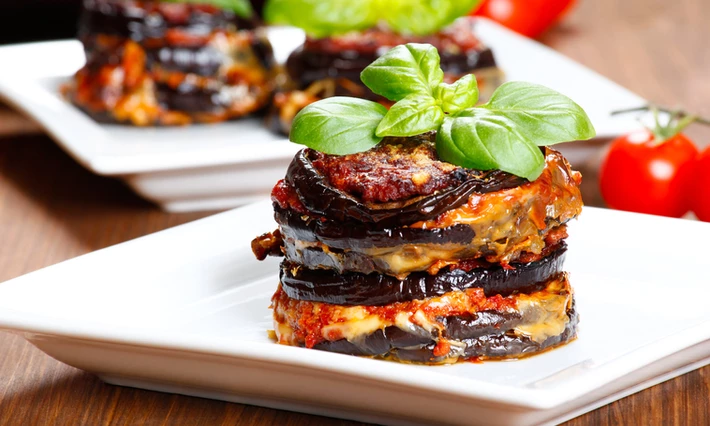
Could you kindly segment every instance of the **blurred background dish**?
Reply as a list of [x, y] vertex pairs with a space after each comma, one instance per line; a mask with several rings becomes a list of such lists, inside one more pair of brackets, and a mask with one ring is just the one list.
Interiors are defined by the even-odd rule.
[[194, 123], [212, 123], [242, 117], [263, 109], [270, 101], [273, 88], [275, 62], [272, 50], [263, 28], [251, 11], [240, 13], [208, 4], [112, 0], [84, 0], [78, 36], [84, 47], [86, 63], [62, 90], [73, 103], [97, 121], [141, 126], [156, 125], [184, 125]]
[[371, 92], [360, 80], [361, 71], [390, 48], [402, 44], [411, 43], [426, 43], [434, 45], [439, 51], [446, 82], [450, 83], [470, 73], [476, 76], [481, 101], [487, 100], [495, 89], [504, 81], [504, 72], [497, 66], [494, 52], [476, 37], [474, 20], [463, 18], [435, 33], [423, 36], [403, 35], [386, 28], [376, 27], [365, 30], [321, 38], [307, 37], [305, 43], [293, 52], [287, 60], [285, 70], [287, 79], [275, 96], [272, 108], [267, 118], [270, 128], [285, 135], [289, 133], [293, 119], [298, 112], [307, 105], [321, 99], [333, 96], [349, 96], [373, 100], [389, 107], [393, 102]]
[[[0, 47], [0, 62], [7, 65], [0, 70], [0, 96], [38, 122], [69, 154], [94, 173], [121, 178], [140, 195], [170, 211], [211, 210], [230, 208], [268, 196], [271, 182], [277, 179], [298, 147], [265, 128], [260, 118], [250, 118], [220, 124], [170, 128], [140, 128], [97, 123], [62, 98], [59, 88], [85, 63], [82, 46], [77, 40]], [[476, 36], [496, 53], [496, 62], [510, 80], [525, 80], [545, 85], [569, 96], [585, 108], [597, 129], [598, 139], [588, 143], [561, 145], [561, 149], [574, 165], [596, 152], [602, 141], [640, 127], [633, 117], [610, 117], [612, 110], [634, 107], [646, 102], [642, 98], [562, 55], [532, 40], [519, 35], [489, 20], [477, 19], [475, 23]], [[268, 32], [276, 59], [282, 61], [303, 42], [305, 36], [299, 29], [274, 27]], [[50, 68], [40, 65], [48, 62], [58, 64]]]

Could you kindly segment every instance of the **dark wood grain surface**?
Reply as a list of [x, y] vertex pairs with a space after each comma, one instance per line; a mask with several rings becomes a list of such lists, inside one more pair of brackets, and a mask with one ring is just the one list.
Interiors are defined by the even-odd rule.
[[[90, 174], [75, 163], [45, 136], [4, 136], [0, 141], [0, 282], [63, 260], [202, 217], [209, 213], [168, 214], [139, 199], [119, 182]], [[710, 0], [681, 0], [674, 2], [655, 0], [583, 0], [565, 22], [544, 36], [543, 42], [651, 100], [669, 106], [679, 105], [710, 117]], [[242, 405], [105, 385], [93, 376], [55, 361], [15, 335], [0, 332], [0, 425], [119, 425], [136, 424], [159, 425], [321, 425], [343, 425], [356, 423]], [[710, 425], [710, 367], [706, 367], [636, 394], [570, 421], [568, 425]], [[710, 143], [710, 130], [697, 127], [688, 131], [701, 146]]]

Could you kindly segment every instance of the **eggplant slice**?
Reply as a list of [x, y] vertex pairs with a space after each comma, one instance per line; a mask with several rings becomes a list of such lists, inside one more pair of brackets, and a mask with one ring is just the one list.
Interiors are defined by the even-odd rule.
[[402, 279], [387, 275], [374, 273], [366, 274], [351, 272], [340, 273], [336, 271], [323, 269], [317, 270], [308, 269], [287, 261], [283, 262], [281, 266], [280, 281], [283, 289], [289, 297], [299, 300], [327, 303], [341, 305], [384, 305], [392, 303], [422, 299], [441, 295], [453, 291], [461, 291], [471, 288], [482, 288], [486, 296], [501, 295], [506, 296], [516, 292], [528, 293], [545, 286], [547, 281], [562, 270], [567, 245], [563, 241], [557, 250], [537, 262], [510, 265], [512, 269], [496, 265], [485, 268], [477, 268], [467, 272], [460, 269], [442, 269], [436, 276], [425, 272], [415, 272]]
[[379, 357], [390, 360], [424, 364], [440, 364], [468, 360], [505, 359], [526, 357], [569, 342], [576, 338], [579, 316], [573, 302], [566, 312], [568, 320], [561, 333], [548, 337], [542, 341], [537, 341], [523, 334], [516, 333], [514, 329], [521, 321], [521, 315], [486, 311], [460, 317], [449, 317], [444, 320], [448, 325], [444, 332], [449, 348], [443, 355], [437, 349], [437, 338], [435, 333], [429, 333], [424, 330], [410, 333], [393, 326], [386, 327], [354, 341], [343, 339], [321, 342], [313, 346], [314, 349], [350, 355]]
[[[520, 358], [532, 355], [569, 342], [576, 338], [579, 319], [577, 312], [574, 307], [567, 312], [569, 321], [561, 334], [549, 337], [542, 342], [537, 342], [527, 336], [510, 333], [492, 333], [473, 338], [463, 339], [459, 341], [465, 347], [456, 360], [470, 360], [503, 359]], [[389, 359], [417, 363], [432, 364], [446, 362], [449, 354], [443, 356], [434, 354], [434, 345], [430, 344], [420, 348], [406, 349], [397, 349], [393, 348], [389, 354], [379, 355]]]
[[293, 211], [282, 209], [276, 204], [275, 209], [275, 219], [285, 236], [293, 241], [320, 242], [332, 249], [361, 249], [381, 247], [392, 247], [407, 244], [469, 244], [476, 235], [470, 225], [459, 224], [444, 228], [424, 229], [420, 228], [398, 227], [376, 228], [369, 224], [354, 221], [340, 222], [325, 220], [315, 220]]
[[[452, 349], [444, 355], [435, 355], [437, 343], [434, 335], [407, 333], [396, 327], [392, 326], [379, 330], [353, 343], [345, 339], [321, 342], [315, 345], [314, 349], [351, 355], [380, 357], [391, 360], [428, 364], [437, 364], [451, 361], [519, 358], [531, 355], [568, 342], [576, 337], [579, 317], [574, 305], [566, 312], [569, 319], [562, 333], [549, 337], [542, 342], [538, 342], [525, 335], [518, 335], [511, 331], [520, 321], [519, 316], [511, 315], [506, 316], [493, 312], [481, 312], [467, 320], [459, 317], [448, 318], [449, 324], [458, 320], [460, 324], [468, 321], [467, 325], [459, 327], [458, 334], [466, 337], [457, 337], [449, 336]], [[490, 326], [488, 320], [492, 317], [497, 320], [495, 326]], [[478, 321], [476, 316], [484, 319]]]
[[430, 220], [449, 210], [459, 207], [466, 203], [473, 193], [489, 193], [520, 186], [528, 180], [499, 170], [487, 171], [470, 170], [468, 177], [462, 184], [429, 196], [415, 198], [402, 203], [390, 203], [385, 206], [366, 204], [352, 196], [331, 186], [325, 176], [315, 168], [309, 156], [311, 149], [305, 149], [296, 154], [287, 171], [286, 180], [296, 191], [301, 202], [311, 214], [342, 222], [349, 221], [356, 221], [384, 227], [406, 226], [416, 222]]

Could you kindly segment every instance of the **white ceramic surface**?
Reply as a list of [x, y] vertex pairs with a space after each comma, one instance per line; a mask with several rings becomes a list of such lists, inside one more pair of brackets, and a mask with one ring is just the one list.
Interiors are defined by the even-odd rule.
[[[270, 185], [286, 167], [297, 147], [263, 128], [260, 120], [253, 118], [215, 125], [199, 125], [181, 128], [135, 128], [123, 126], [97, 124], [60, 97], [58, 89], [84, 62], [83, 49], [77, 40], [18, 45], [0, 48], [0, 96], [36, 120], [75, 159], [95, 173], [120, 177], [139, 194], [169, 210], [188, 210], [230, 207], [267, 196]], [[611, 137], [639, 126], [632, 117], [610, 118], [609, 111], [644, 104], [643, 99], [607, 79], [536, 42], [520, 36], [492, 22], [481, 19], [476, 32], [494, 51], [497, 60], [510, 80], [526, 80], [547, 85], [571, 97], [587, 110], [601, 138]], [[278, 59], [284, 60], [290, 51], [301, 43], [303, 35], [298, 29], [276, 28], [270, 34]], [[565, 148], [565, 153], [572, 162], [583, 159], [588, 153], [581, 144], [579, 150], [571, 146]]]
[[269, 202], [262, 202], [108, 248], [0, 284], [0, 328], [23, 334], [34, 345], [60, 361], [94, 373], [111, 383], [362, 420], [398, 424], [454, 424], [527, 425], [553, 423], [572, 417], [679, 374], [710, 363], [710, 291], [705, 244], [710, 238], [710, 224], [588, 208], [579, 221], [571, 224], [566, 270], [570, 271], [581, 319], [579, 338], [567, 346], [520, 361], [428, 367], [407, 365], [278, 345], [266, 338], [270, 324], [269, 298], [277, 285], [277, 258], [257, 263], [249, 249], [251, 237], [274, 228]]

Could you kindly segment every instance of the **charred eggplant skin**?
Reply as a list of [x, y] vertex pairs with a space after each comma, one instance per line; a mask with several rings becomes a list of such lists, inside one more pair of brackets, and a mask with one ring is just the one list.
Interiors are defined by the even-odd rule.
[[[308, 49], [302, 46], [290, 55], [286, 65], [289, 77], [297, 83], [297, 87], [303, 89], [320, 80], [331, 78], [335, 75], [339, 78], [345, 78], [360, 86], [369, 94], [368, 98], [378, 99], [378, 97], [370, 92], [368, 88], [360, 83], [360, 73], [380, 56], [376, 51], [365, 52], [350, 50], [336, 52], [330, 51], [320, 51], [312, 48]], [[447, 52], [441, 52], [441, 67], [446, 74], [459, 75], [470, 73], [481, 68], [495, 67], [496, 63], [492, 52], [488, 47], [480, 51], [472, 50], [456, 54]]]
[[315, 219], [305, 220], [296, 212], [281, 208], [275, 203], [275, 218], [285, 236], [294, 240], [323, 243], [330, 248], [341, 249], [384, 247], [391, 247], [406, 244], [442, 244], [446, 243], [461, 244], [469, 244], [476, 234], [470, 226], [460, 224], [445, 228], [426, 229], [401, 227], [393, 228], [379, 228], [370, 223], [366, 223], [351, 221], [344, 222], [324, 221]]
[[562, 270], [566, 251], [566, 244], [562, 242], [556, 251], [538, 261], [524, 264], [512, 264], [512, 269], [496, 265], [486, 268], [478, 268], [468, 271], [445, 268], [435, 275], [425, 272], [413, 272], [403, 279], [378, 273], [366, 274], [351, 272], [340, 273], [336, 271], [323, 269], [317, 270], [308, 269], [286, 261], [282, 263], [280, 277], [282, 288], [290, 298], [299, 300], [344, 305], [384, 305], [439, 296], [452, 291], [461, 291], [471, 288], [482, 288], [487, 297], [498, 294], [506, 296], [516, 292], [529, 293], [545, 286], [545, 282]]
[[[466, 203], [473, 193], [489, 193], [520, 186], [528, 180], [497, 170], [483, 172], [472, 171], [467, 179], [460, 185], [432, 195], [413, 199], [403, 203], [390, 203], [386, 205], [366, 204], [330, 185], [326, 177], [315, 168], [309, 157], [310, 149], [304, 149], [297, 153], [288, 168], [286, 178], [287, 182], [294, 187], [300, 201], [311, 214], [322, 216], [328, 219], [341, 222], [354, 221], [375, 225], [382, 228], [387, 227], [405, 226], [418, 222], [432, 219], [444, 212], [461, 206]], [[399, 204], [395, 207], [390, 207], [391, 204]]]
[[[471, 335], [457, 340], [466, 346], [459, 360], [496, 358], [494, 359], [515, 358], [531, 355], [568, 342], [575, 338], [579, 317], [573, 305], [567, 312], [569, 319], [563, 332], [556, 336], [552, 336], [541, 342], [536, 342], [528, 337], [506, 332], [515, 327], [517, 319], [513, 316], [509, 318], [497, 318], [499, 328], [490, 332], [490, 321], [484, 319], [480, 323], [475, 319], [469, 320], [470, 326], [459, 328], [459, 335]], [[444, 362], [447, 357], [434, 355], [436, 345], [435, 336], [417, 335], [404, 332], [396, 327], [388, 327], [383, 330], [378, 330], [354, 343], [345, 339], [321, 342], [313, 347], [315, 349], [352, 355], [383, 357], [392, 360], [426, 364], [434, 364]], [[485, 317], [486, 312], [480, 312], [481, 317]], [[448, 318], [450, 323], [457, 318]]]
[[79, 38], [98, 33], [117, 35], [139, 41], [149, 38], [156, 38], [163, 37], [170, 28], [187, 28], [197, 33], [204, 32], [204, 28], [217, 29], [228, 29], [236, 27], [242, 29], [254, 29], [259, 23], [256, 18], [244, 19], [227, 10], [212, 9], [208, 7], [203, 10], [194, 7], [190, 13], [176, 16], [172, 7], [173, 13], [169, 15], [171, 5], [162, 5], [157, 2], [143, 1], [134, 3], [112, 0], [84, 0], [82, 13], [79, 24]]
[[442, 322], [445, 324], [444, 337], [457, 340], [472, 339], [490, 335], [500, 334], [504, 330], [509, 330], [519, 325], [522, 321], [522, 317], [520, 313], [516, 312], [483, 311], [472, 314], [442, 318]]

